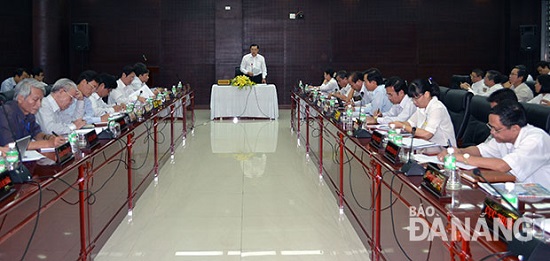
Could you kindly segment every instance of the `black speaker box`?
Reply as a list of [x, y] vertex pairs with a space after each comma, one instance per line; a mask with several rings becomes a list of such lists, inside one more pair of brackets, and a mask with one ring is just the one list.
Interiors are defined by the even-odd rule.
[[77, 51], [88, 51], [89, 49], [89, 28], [88, 23], [73, 23], [71, 27], [71, 40], [73, 49]]
[[521, 25], [520, 28], [520, 47], [522, 51], [534, 51], [536, 48], [536, 30], [537, 26], [533, 25]]

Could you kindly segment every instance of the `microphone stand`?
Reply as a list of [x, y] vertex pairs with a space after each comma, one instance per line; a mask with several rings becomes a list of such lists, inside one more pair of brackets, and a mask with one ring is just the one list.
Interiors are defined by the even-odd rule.
[[522, 216], [518, 209], [510, 202], [484, 177], [481, 173], [481, 171], [477, 168], [476, 167], [473, 171], [473, 174], [479, 177], [490, 187], [500, 196], [502, 200], [504, 200], [511, 209], [513, 211], [519, 216], [521, 217]]
[[408, 155], [408, 161], [401, 167], [400, 171], [404, 173], [407, 176], [420, 176], [424, 175], [425, 171], [425, 168], [423, 167], [414, 160], [413, 161], [412, 156], [414, 137], [417, 128], [416, 127], [412, 127], [411, 136], [411, 140], [410, 149]]

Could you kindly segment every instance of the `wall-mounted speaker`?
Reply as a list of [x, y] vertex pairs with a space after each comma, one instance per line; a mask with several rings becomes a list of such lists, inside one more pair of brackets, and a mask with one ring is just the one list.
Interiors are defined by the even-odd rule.
[[89, 28], [88, 23], [73, 23], [71, 27], [71, 41], [73, 49], [77, 51], [88, 51], [89, 49]]
[[520, 25], [520, 45], [521, 51], [534, 51], [536, 48], [536, 30], [537, 26], [535, 25]]

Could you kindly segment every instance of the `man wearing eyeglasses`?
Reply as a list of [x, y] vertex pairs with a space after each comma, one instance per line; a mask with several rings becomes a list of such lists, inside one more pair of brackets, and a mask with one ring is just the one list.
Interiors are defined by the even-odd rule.
[[[55, 82], [50, 94], [43, 99], [41, 107], [36, 116], [37, 121], [45, 133], [50, 134], [67, 134], [74, 130], [82, 128], [86, 123], [82, 118], [84, 114], [84, 104], [82, 94], [78, 91], [75, 83], [71, 79], [62, 78]], [[63, 111], [67, 110], [73, 103], [76, 103], [76, 107], [73, 114], [71, 115], [64, 114]]]
[[[456, 150], [456, 155], [457, 161], [482, 168], [502, 172], [509, 172], [515, 176], [517, 182], [534, 183], [538, 183], [550, 189], [550, 135], [543, 130], [528, 124], [526, 118], [525, 111], [522, 105], [516, 101], [510, 100], [504, 100], [491, 109], [487, 125], [493, 137], [490, 141], [478, 145]], [[442, 152], [437, 156], [442, 160], [446, 152]]]

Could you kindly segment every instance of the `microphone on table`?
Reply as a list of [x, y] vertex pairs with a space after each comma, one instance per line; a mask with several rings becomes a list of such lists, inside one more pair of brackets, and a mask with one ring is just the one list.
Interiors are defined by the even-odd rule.
[[498, 190], [482, 175], [480, 170], [478, 168], [474, 168], [476, 169], [473, 169], [473, 174], [479, 177], [490, 187], [500, 196], [503, 201], [505, 201], [508, 206], [515, 212], [520, 216], [522, 216], [521, 215], [518, 209], [505, 197], [501, 194], [499, 190]]
[[133, 105], [132, 107], [135, 111], [135, 106], [136, 104], [139, 100], [139, 98], [143, 92], [143, 90], [140, 90], [140, 91], [135, 101], [134, 101], [132, 105]]
[[407, 176], [419, 176], [424, 175], [425, 171], [425, 168], [423, 167], [414, 160], [413, 161], [412, 156], [414, 137], [415, 133], [417, 129], [416, 127], [412, 127], [411, 134], [411, 140], [410, 149], [408, 155], [408, 161], [401, 167], [400, 171], [404, 173], [406, 177]]
[[370, 138], [373, 136], [368, 131], [362, 128], [363, 121], [362, 123], [360, 119], [360, 118], [362, 111], [362, 107], [363, 103], [362, 98], [364, 93], [362, 90], [360, 94], [361, 96], [359, 111], [358, 123], [360, 123], [360, 125], [357, 130], [356, 129], [353, 135], [353, 136], [357, 138]]

